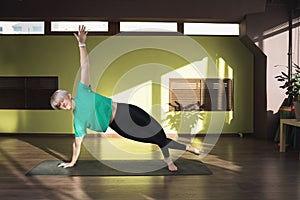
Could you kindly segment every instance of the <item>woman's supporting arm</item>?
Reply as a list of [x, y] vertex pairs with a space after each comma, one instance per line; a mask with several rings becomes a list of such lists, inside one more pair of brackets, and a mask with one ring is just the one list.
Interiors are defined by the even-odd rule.
[[72, 159], [70, 163], [61, 163], [57, 166], [60, 167], [66, 168], [69, 167], [73, 167], [76, 163], [80, 154], [81, 149], [81, 145], [84, 137], [75, 137], [75, 139], [73, 143], [73, 150]]

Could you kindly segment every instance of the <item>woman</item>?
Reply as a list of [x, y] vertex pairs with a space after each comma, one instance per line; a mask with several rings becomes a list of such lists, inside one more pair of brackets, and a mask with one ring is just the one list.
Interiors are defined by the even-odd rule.
[[75, 140], [73, 144], [73, 151], [71, 163], [62, 163], [58, 166], [66, 168], [74, 166], [79, 156], [82, 142], [87, 128], [99, 132], [105, 132], [109, 126], [120, 135], [126, 138], [141, 142], [157, 144], [163, 152], [164, 160], [167, 164], [170, 171], [177, 171], [177, 167], [170, 158], [169, 152], [169, 148], [184, 150], [197, 154], [201, 153], [199, 150], [189, 145], [182, 144], [167, 138], [163, 129], [157, 121], [142, 109], [133, 105], [113, 102], [112, 99], [103, 96], [92, 91], [90, 85], [90, 74], [88, 54], [86, 48], [86, 43], [87, 32], [85, 26], [79, 26], [78, 34], [73, 33], [79, 43], [81, 71], [81, 76], [77, 91], [76, 98], [72, 98], [71, 94], [64, 90], [57, 90], [52, 96], [50, 101], [51, 105], [54, 109], [67, 110], [72, 110], [74, 115], [74, 120]]

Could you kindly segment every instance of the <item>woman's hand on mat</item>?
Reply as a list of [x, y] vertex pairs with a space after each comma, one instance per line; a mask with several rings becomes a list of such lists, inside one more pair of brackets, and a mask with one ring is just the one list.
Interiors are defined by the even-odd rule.
[[75, 165], [72, 163], [61, 163], [57, 166], [59, 167], [68, 168], [68, 167], [72, 167]]

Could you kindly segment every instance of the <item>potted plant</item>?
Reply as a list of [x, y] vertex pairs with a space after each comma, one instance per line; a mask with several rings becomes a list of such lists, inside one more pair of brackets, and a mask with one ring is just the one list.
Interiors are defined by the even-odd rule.
[[276, 76], [275, 78], [279, 81], [285, 83], [279, 87], [286, 90], [285, 94], [288, 95], [288, 103], [290, 106], [294, 106], [295, 112], [295, 114], [297, 121], [300, 121], [300, 66], [294, 63], [293, 62], [291, 76], [290, 78], [285, 72], [281, 72], [281, 75]]

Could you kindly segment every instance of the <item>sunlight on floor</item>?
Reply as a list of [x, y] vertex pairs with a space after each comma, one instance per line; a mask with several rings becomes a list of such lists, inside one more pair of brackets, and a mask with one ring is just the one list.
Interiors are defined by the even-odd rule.
[[224, 160], [222, 159], [217, 156], [213, 155], [207, 155], [202, 161], [206, 164], [218, 167], [229, 170], [233, 171], [238, 172], [242, 170], [242, 167], [237, 165], [233, 162]]
[[55, 158], [56, 159], [58, 157], [62, 158], [63, 160], [67, 160], [71, 159], [67, 156], [53, 149], [49, 148], [46, 149], [50, 152], [51, 152], [52, 155], [56, 155]]
[[[5, 139], [7, 140], [2, 140], [0, 143], [0, 148], [1, 162], [7, 169], [7, 171], [13, 174], [17, 177], [22, 180], [26, 180], [25, 174], [27, 170], [28, 170], [35, 165], [31, 166], [30, 163], [32, 164], [35, 160], [37, 165], [40, 161], [36, 158], [34, 156], [36, 152], [37, 154], [38, 148], [35, 147], [27, 143], [17, 139]], [[25, 153], [24, 149], [31, 149], [32, 154], [29, 154], [29, 155]], [[21, 159], [23, 160], [27, 158], [31, 161], [29, 162], [19, 162], [20, 158]], [[44, 153], [45, 155], [47, 154], [42, 151], [38, 151], [39, 155]], [[17, 152], [18, 153], [13, 153], [13, 152]]]
[[151, 200], [156, 200], [154, 198], [150, 197], [147, 195], [142, 194], [140, 195], [144, 198], [142, 199]]

